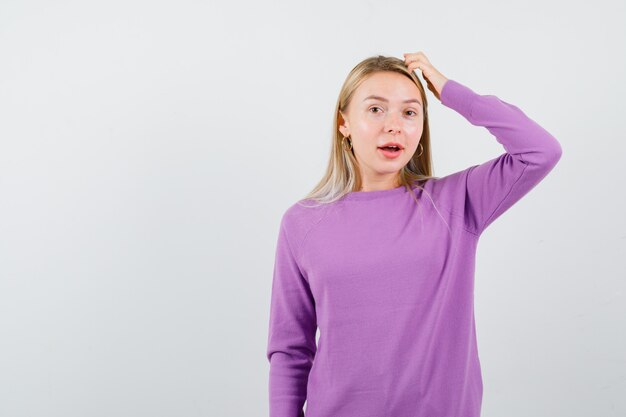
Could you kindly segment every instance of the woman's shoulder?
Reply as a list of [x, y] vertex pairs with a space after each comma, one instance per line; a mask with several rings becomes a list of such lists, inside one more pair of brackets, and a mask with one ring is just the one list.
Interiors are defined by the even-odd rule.
[[292, 236], [294, 240], [298, 241], [304, 238], [309, 231], [324, 218], [335, 205], [331, 203], [319, 203], [312, 199], [299, 199], [290, 205], [284, 210], [281, 221], [282, 227], [285, 228], [288, 235]]
[[422, 185], [426, 188], [430, 189], [434, 194], [441, 195], [451, 194], [455, 196], [459, 190], [464, 188], [464, 184], [466, 180], [468, 171], [473, 167], [467, 167], [444, 176], [430, 178]]
[[321, 203], [309, 198], [297, 200], [286, 208], [283, 213], [283, 220], [291, 222], [306, 222], [313, 221], [326, 213], [333, 205], [332, 203]]

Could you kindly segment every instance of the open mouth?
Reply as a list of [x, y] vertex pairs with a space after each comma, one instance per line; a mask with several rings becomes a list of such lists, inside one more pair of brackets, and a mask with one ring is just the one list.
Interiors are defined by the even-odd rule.
[[378, 148], [381, 149], [391, 152], [396, 152], [400, 151], [400, 148], [396, 146], [386, 146], [384, 147]]
[[395, 158], [401, 155], [402, 149], [396, 146], [386, 146], [384, 147], [379, 147], [378, 149], [385, 158], [391, 159]]

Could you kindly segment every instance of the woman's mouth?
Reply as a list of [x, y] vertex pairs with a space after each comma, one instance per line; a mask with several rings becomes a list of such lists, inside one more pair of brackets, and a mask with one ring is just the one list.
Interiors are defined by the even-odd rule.
[[402, 151], [403, 150], [399, 148], [394, 146], [389, 146], [387, 147], [379, 147], [378, 149], [383, 156], [389, 159], [393, 159], [398, 157], [401, 153]]

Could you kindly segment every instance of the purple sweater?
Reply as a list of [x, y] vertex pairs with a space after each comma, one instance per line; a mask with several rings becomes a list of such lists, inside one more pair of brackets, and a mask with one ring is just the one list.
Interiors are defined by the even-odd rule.
[[[268, 344], [270, 417], [303, 417], [306, 399], [306, 417], [474, 417], [480, 415], [483, 387], [476, 337], [473, 302], [475, 259], [478, 240], [484, 229], [538, 184], [558, 164], [562, 151], [559, 142], [518, 108], [492, 95], [481, 95], [453, 80], [447, 80], [441, 93], [442, 104], [456, 111], [473, 125], [485, 127], [506, 150], [498, 157], [441, 178], [429, 179], [420, 183], [426, 192], [414, 186], [419, 205], [404, 187], [387, 190], [351, 192], [337, 202], [316, 208], [303, 207], [298, 201], [283, 213], [279, 230], [271, 294]], [[317, 327], [321, 333], [316, 345]]]

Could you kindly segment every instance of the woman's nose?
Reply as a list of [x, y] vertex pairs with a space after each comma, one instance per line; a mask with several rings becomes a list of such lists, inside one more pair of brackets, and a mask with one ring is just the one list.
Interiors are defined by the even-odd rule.
[[386, 130], [390, 130], [391, 129], [396, 130], [400, 130], [401, 122], [401, 117], [398, 113], [394, 112], [390, 112], [387, 117], [385, 123], [386, 121]]

